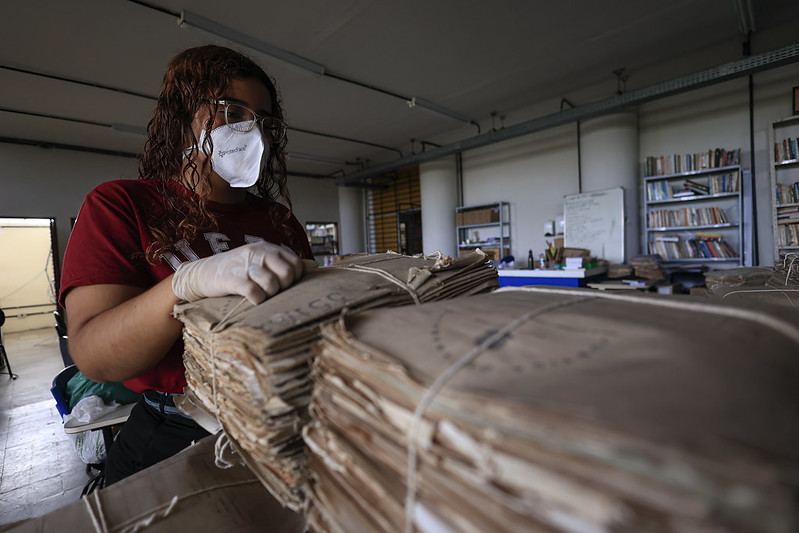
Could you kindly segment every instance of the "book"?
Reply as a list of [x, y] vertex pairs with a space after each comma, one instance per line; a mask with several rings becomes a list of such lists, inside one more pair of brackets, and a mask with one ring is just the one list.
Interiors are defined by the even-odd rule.
[[707, 193], [709, 192], [709, 188], [707, 185], [691, 180], [684, 180], [684, 186], [688, 188], [695, 189]]
[[666, 234], [655, 234], [654, 239], [656, 241], [675, 242], [679, 242], [680, 238], [676, 235]]

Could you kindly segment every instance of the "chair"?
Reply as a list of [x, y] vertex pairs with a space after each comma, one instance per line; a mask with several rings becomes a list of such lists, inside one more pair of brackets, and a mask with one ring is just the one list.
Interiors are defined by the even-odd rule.
[[59, 310], [53, 312], [55, 320], [55, 327], [59, 341], [59, 347], [63, 362], [65, 367], [67, 367], [74, 364], [68, 349], [68, 340], [66, 323], [65, 322], [63, 312]]
[[78, 372], [78, 368], [74, 364], [64, 368], [54, 377], [50, 391], [56, 401], [56, 407], [62, 418], [66, 415], [70, 413], [69, 402], [66, 392], [66, 386], [69, 380]]
[[11, 380], [15, 380], [19, 377], [12, 372], [9, 360], [8, 359], [6, 351], [3, 344], [2, 327], [5, 321], [5, 315], [0, 308], [0, 369], [4, 369], [8, 373]]
[[[70, 420], [64, 423], [64, 431], [68, 434], [80, 433], [86, 431], [102, 431], [103, 439], [107, 454], [113, 443], [113, 428], [125, 422], [135, 404], [124, 404], [99, 418], [88, 423], [84, 423], [74, 420]], [[71, 412], [67, 391], [67, 384], [78, 371], [77, 366], [73, 364], [64, 368], [54, 377], [50, 391], [56, 402], [56, 407], [62, 419]], [[84, 496], [105, 485], [104, 464], [87, 464], [86, 471], [91, 478], [82, 491], [81, 496]], [[97, 470], [97, 474], [93, 474], [93, 470]]]

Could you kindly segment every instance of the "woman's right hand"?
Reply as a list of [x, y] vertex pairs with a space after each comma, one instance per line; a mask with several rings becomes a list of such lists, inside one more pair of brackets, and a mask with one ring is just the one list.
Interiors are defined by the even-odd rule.
[[182, 263], [175, 272], [172, 281], [172, 287], [176, 296], [182, 300], [193, 301], [206, 297], [241, 295], [254, 304], [261, 303], [267, 298], [290, 286], [301, 277], [303, 270], [302, 260], [289, 248], [263, 241], [242, 246], [208, 257], [194, 261]]

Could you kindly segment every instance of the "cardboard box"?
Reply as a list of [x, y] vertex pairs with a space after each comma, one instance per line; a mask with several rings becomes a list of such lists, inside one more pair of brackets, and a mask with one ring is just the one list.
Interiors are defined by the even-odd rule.
[[[151, 516], [152, 522], [145, 530], [149, 533], [187, 531], [267, 531], [301, 533], [306, 530], [304, 517], [281, 506], [247, 467], [239, 464], [225, 470], [216, 466], [214, 446], [218, 436], [211, 435], [172, 457], [119, 482], [42, 516], [21, 522], [3, 531], [49, 533], [98, 531], [95, 520], [107, 526], [106, 531], [122, 531]], [[238, 457], [224, 457], [237, 463]]]
[[682, 292], [682, 288], [681, 284], [677, 283], [664, 283], [656, 286], [658, 294], [679, 294]]
[[460, 226], [465, 225], [470, 225], [487, 224], [499, 222], [499, 208], [478, 208], [476, 209], [469, 209], [456, 212], [456, 225]]

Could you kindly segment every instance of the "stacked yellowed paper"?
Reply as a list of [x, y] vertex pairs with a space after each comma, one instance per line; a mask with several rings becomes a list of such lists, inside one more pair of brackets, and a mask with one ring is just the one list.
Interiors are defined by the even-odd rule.
[[711, 271], [705, 274], [706, 282], [710, 296], [735, 305], [773, 305], [791, 308], [799, 308], [799, 255], [791, 253], [781, 253], [779, 258], [775, 262], [774, 267], [759, 266], [753, 267], [744, 267], [726, 270]]
[[774, 274], [774, 268], [766, 266], [756, 266], [754, 267], [743, 267], [724, 269], [711, 270], [704, 273], [705, 283], [707, 289], [714, 292], [717, 288], [738, 287], [764, 287], [766, 283]]
[[314, 388], [310, 422], [303, 431], [310, 453], [309, 528], [321, 532], [379, 531], [550, 532], [752, 532], [789, 533], [799, 528], [799, 314], [754, 311], [700, 299], [655, 295], [629, 295], [577, 289], [512, 289], [403, 309], [374, 309], [325, 325], [313, 370]]
[[647, 279], [656, 281], [665, 279], [665, 273], [662, 264], [662, 259], [659, 255], [656, 254], [652, 255], [645, 255], [633, 257], [630, 262], [636, 276]]
[[774, 275], [767, 284], [777, 288], [783, 288], [788, 287], [795, 288], [799, 287], [799, 253], [780, 253], [779, 257], [775, 262], [774, 271]]
[[175, 307], [176, 316], [184, 323], [185, 363], [188, 386], [181, 406], [211, 432], [223, 428], [233, 447], [263, 483], [283, 505], [297, 511], [304, 505], [305, 455], [300, 430], [308, 420], [307, 407], [311, 398], [310, 363], [321, 325], [337, 318], [343, 308], [353, 312], [374, 307], [414, 304], [488, 291], [498, 286], [496, 271], [481, 251], [457, 258], [444, 256], [412, 257], [392, 253], [354, 256], [337, 265], [310, 270], [293, 286], [256, 306], [239, 297], [211, 298]]

